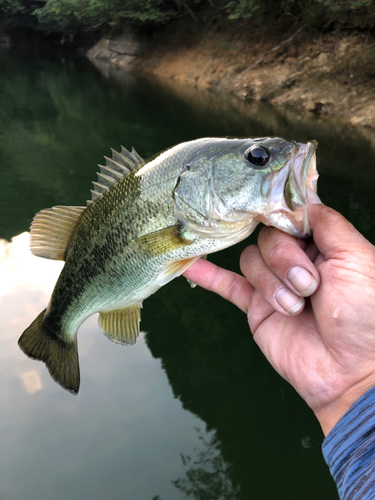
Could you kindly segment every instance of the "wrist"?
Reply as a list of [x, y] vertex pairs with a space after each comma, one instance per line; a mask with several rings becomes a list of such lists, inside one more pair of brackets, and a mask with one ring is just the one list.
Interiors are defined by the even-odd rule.
[[361, 380], [360, 382], [344, 391], [341, 395], [331, 402], [317, 409], [312, 409], [320, 424], [324, 434], [326, 436], [358, 399], [366, 393], [370, 389], [375, 386], [375, 374], [372, 375]]

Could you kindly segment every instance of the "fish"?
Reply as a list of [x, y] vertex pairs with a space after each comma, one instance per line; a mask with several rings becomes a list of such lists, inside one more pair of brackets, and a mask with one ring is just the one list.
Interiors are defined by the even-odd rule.
[[30, 227], [30, 250], [37, 257], [66, 261], [47, 306], [23, 333], [18, 342], [21, 349], [28, 357], [44, 362], [53, 380], [74, 395], [79, 392], [80, 374], [77, 341], [77, 332], [82, 323], [94, 313], [99, 313], [99, 327], [110, 340], [123, 345], [134, 345], [139, 335], [142, 303], [149, 296], [185, 271], [198, 259], [233, 245], [249, 236], [260, 221], [297, 237], [307, 237], [310, 233], [307, 215], [308, 197], [317, 192], [316, 141], [301, 143], [276, 137], [250, 138], [214, 138], [208, 137], [181, 143], [153, 156], [145, 161], [134, 149], [130, 151], [122, 146], [120, 153], [112, 149], [112, 158], [105, 157], [106, 165], [100, 167], [97, 181], [93, 182], [92, 196], [85, 206], [56, 206], [37, 212]]

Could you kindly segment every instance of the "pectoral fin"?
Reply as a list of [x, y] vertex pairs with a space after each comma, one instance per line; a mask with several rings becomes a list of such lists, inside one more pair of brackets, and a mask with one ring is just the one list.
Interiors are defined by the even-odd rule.
[[[187, 281], [189, 284], [191, 288], [194, 288], [198, 285], [192, 281], [188, 279], [187, 280]], [[207, 260], [207, 254], [206, 254], [199, 257], [205, 260]]]
[[155, 256], [162, 255], [181, 247], [191, 244], [191, 241], [183, 237], [181, 233], [181, 225], [173, 225], [142, 236], [135, 241], [140, 247], [144, 253], [151, 254], [151, 256]]
[[158, 277], [156, 281], [158, 285], [163, 286], [175, 278], [179, 276], [191, 266], [195, 261], [199, 259], [199, 257], [192, 258], [174, 262], [168, 265], [164, 270]]
[[[191, 240], [184, 238], [181, 232], [181, 225], [173, 225], [145, 235], [137, 239], [136, 242], [142, 251], [143, 252], [153, 257], [169, 253], [174, 250], [192, 244]], [[195, 257], [191, 258], [172, 262], [166, 266], [162, 272], [158, 277], [156, 281], [159, 286], [163, 286], [170, 281], [181, 274], [196, 261], [200, 257]]]
[[99, 321], [100, 326], [104, 334], [113, 342], [124, 345], [131, 345], [135, 344], [139, 336], [141, 315], [140, 308], [141, 310], [141, 304], [134, 304], [126, 308], [109, 311], [100, 312]]

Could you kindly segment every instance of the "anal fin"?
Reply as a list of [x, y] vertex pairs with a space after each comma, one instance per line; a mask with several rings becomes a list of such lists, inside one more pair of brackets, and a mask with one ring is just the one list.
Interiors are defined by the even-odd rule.
[[99, 317], [99, 324], [104, 334], [113, 342], [124, 345], [131, 345], [135, 344], [139, 336], [141, 315], [140, 308], [141, 310], [141, 304], [137, 303], [122, 309], [118, 309], [110, 311], [101, 311]]

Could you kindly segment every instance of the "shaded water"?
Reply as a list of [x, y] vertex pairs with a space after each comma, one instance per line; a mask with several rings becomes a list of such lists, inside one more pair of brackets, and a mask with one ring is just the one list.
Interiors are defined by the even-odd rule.
[[[103, 68], [101, 73], [85, 60], [51, 60], [8, 55], [0, 57], [0, 161], [2, 194], [0, 198], [0, 329], [2, 348], [0, 352], [0, 500], [52, 498], [56, 500], [87, 498], [91, 500], [258, 499], [337, 499], [335, 487], [320, 452], [323, 435], [310, 410], [287, 383], [273, 372], [252, 340], [244, 314], [221, 299], [199, 288], [192, 290], [181, 277], [145, 301], [141, 325], [143, 333], [135, 348], [125, 348], [110, 342], [99, 331], [96, 317], [90, 318], [78, 332], [82, 385], [78, 397], [71, 396], [51, 380], [43, 364], [27, 359], [17, 348], [17, 338], [46, 305], [62, 264], [32, 257], [28, 252], [28, 229], [33, 216], [40, 209], [58, 204], [84, 205], [99, 162], [114, 148], [134, 146], [144, 158], [175, 143], [205, 136], [254, 136], [277, 135], [302, 141], [318, 139], [319, 192], [323, 200], [346, 215], [369, 238], [375, 243], [374, 151], [368, 142], [337, 122], [275, 109], [262, 103], [243, 103], [163, 82], [150, 81]], [[245, 245], [256, 240], [254, 234], [248, 241], [210, 257], [212, 261], [237, 271], [239, 256]]]

